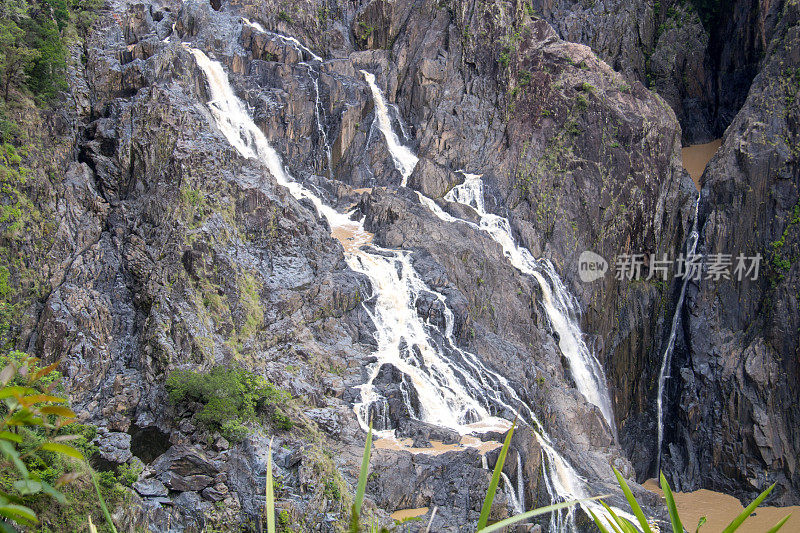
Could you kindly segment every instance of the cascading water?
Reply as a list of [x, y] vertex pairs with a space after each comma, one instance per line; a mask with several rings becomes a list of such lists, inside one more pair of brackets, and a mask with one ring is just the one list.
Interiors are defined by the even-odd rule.
[[508, 477], [505, 472], [501, 472], [501, 476], [504, 482], [504, 485], [513, 510], [515, 514], [522, 514], [525, 510], [517, 496], [514, 486]]
[[[662, 364], [660, 370], [658, 384], [657, 409], [657, 449], [656, 476], [660, 474], [664, 427], [664, 418], [663, 409], [665, 382], [671, 372], [671, 360], [682, 310], [685, 291], [690, 277], [686, 276], [683, 281], [673, 316], [668, 342], [662, 357]], [[687, 258], [695, 254], [699, 239], [698, 226], [697, 228], [700, 197], [699, 194], [695, 206], [693, 225], [687, 243]]]
[[276, 32], [266, 30], [259, 22], [253, 22], [248, 19], [243, 17], [242, 20], [244, 24], [259, 32], [264, 33], [279, 40], [285, 44], [290, 46], [299, 52], [301, 56], [304, 54], [308, 56], [312, 61], [321, 62], [323, 61], [321, 57], [316, 54], [310, 49], [299, 42], [296, 38], [287, 36]]
[[[457, 348], [453, 337], [454, 315], [446, 305], [444, 296], [429, 289], [412, 266], [408, 252], [378, 248], [362, 249], [357, 244], [368, 242], [371, 236], [364, 230], [362, 222], [356, 221], [324, 204], [321, 199], [287, 174], [278, 155], [249, 116], [244, 105], [234, 94], [222, 66], [197, 49], [189, 49], [207, 79], [211, 99], [208, 104], [217, 127], [243, 157], [263, 161], [279, 184], [287, 188], [296, 199], [309, 199], [331, 227], [333, 235], [348, 235], [356, 241], [345, 245], [345, 258], [351, 269], [366, 274], [373, 287], [374, 310], [370, 314], [375, 322], [378, 348], [375, 353], [377, 361], [369, 367], [370, 379], [361, 387], [362, 399], [355, 409], [362, 427], [366, 428], [371, 407], [383, 404], [372, 383], [383, 363], [392, 364], [408, 377], [417, 394], [423, 411], [417, 415], [421, 420], [457, 430], [463, 433], [475, 432], [478, 421], [480, 430], [507, 429], [507, 422], [492, 415], [490, 410], [508, 417], [518, 414], [513, 406], [522, 405], [528, 417], [535, 418], [504, 378], [485, 367], [475, 355]], [[413, 306], [424, 290], [441, 301], [445, 322], [444, 331], [422, 320]]]
[[372, 93], [376, 116], [380, 131], [383, 133], [390, 153], [397, 169], [401, 173], [402, 177], [401, 186], [406, 186], [408, 178], [413, 171], [418, 161], [417, 156], [408, 148], [401, 144], [396, 134], [392, 129], [386, 101], [381, 91], [377, 85], [373, 74], [362, 69], [361, 72], [370, 87]]
[[[545, 259], [537, 260], [524, 248], [515, 244], [508, 219], [486, 212], [483, 199], [483, 185], [480, 175], [465, 173], [465, 182], [451, 190], [444, 199], [472, 206], [481, 218], [478, 224], [454, 217], [443, 210], [431, 199], [417, 192], [420, 201], [445, 222], [466, 223], [489, 234], [501, 247], [512, 265], [523, 272], [534, 276], [542, 287], [546, 311], [554, 328], [561, 335], [560, 348], [570, 362], [572, 372], [579, 389], [589, 401], [600, 408], [612, 431], [615, 427], [604, 375], [599, 363], [583, 342], [581, 333], [574, 316], [576, 305], [556, 273], [551, 263]], [[521, 403], [537, 430], [533, 432], [541, 446], [546, 468], [545, 483], [552, 501], [589, 498], [587, 481], [555, 450], [549, 437], [533, 411]], [[361, 70], [374, 98], [378, 125], [385, 138], [396, 167], [404, 176], [403, 187], [418, 160], [411, 150], [401, 144], [391, 127], [386, 102], [371, 73]], [[556, 532], [574, 531], [576, 527], [574, 507], [562, 512], [552, 513], [550, 529]], [[610, 522], [606, 510], [594, 501], [581, 504], [584, 509]], [[635, 521], [635, 517], [618, 509], [614, 509], [617, 514]], [[506, 477], [507, 486], [512, 486]]]
[[615, 435], [615, 423], [604, 372], [598, 361], [583, 340], [581, 331], [577, 321], [578, 307], [574, 299], [563, 284], [549, 259], [535, 259], [528, 250], [515, 242], [509, 222], [506, 218], [487, 212], [484, 203], [483, 183], [480, 175], [464, 173], [465, 181], [448, 192], [444, 199], [473, 207], [481, 219], [476, 224], [453, 217], [445, 212], [429, 199], [423, 200], [442, 220], [456, 220], [468, 223], [487, 233], [500, 245], [511, 264], [521, 272], [537, 279], [542, 291], [545, 311], [554, 330], [559, 334], [559, 348], [569, 362], [571, 373], [578, 389], [588, 401], [599, 408], [611, 430]]
[[[527, 249], [515, 243], [508, 219], [486, 212], [483, 199], [483, 185], [480, 175], [465, 173], [465, 182], [448, 192], [444, 199], [472, 206], [480, 217], [479, 229], [483, 230], [501, 245], [505, 255], [514, 266], [523, 273], [534, 276], [541, 286], [545, 310], [553, 328], [559, 334], [559, 347], [569, 362], [571, 373], [578, 389], [588, 401], [599, 408], [616, 439], [616, 427], [604, 372], [599, 362], [584, 341], [577, 321], [578, 307], [573, 296], [566, 289], [549, 260], [534, 258]], [[367, 71], [360, 70], [371, 89], [379, 128], [383, 134], [396, 166], [403, 176], [402, 186], [406, 186], [407, 180], [419, 160], [411, 150], [401, 144], [391, 125], [386, 100], [376, 83], [375, 76]], [[446, 214], [431, 200], [418, 193], [421, 200], [445, 221], [461, 220]]]
[[[524, 404], [504, 378], [485, 368], [477, 357], [456, 347], [452, 340], [453, 314], [445, 305], [446, 329], [438, 339], [427, 335], [439, 331], [420, 319], [413, 306], [416, 296], [426, 287], [412, 267], [406, 252], [378, 249], [373, 252], [350, 245], [344, 255], [350, 267], [369, 276], [375, 292], [375, 309], [373, 313], [378, 341], [377, 362], [372, 365], [371, 378], [362, 388], [362, 401], [355, 409], [362, 427], [366, 425], [371, 403], [381, 403], [371, 382], [383, 361], [407, 371], [424, 408], [420, 419], [465, 432], [474, 430], [468, 423], [483, 420], [482, 428], [491, 429], [493, 421], [500, 422], [489, 414], [487, 406], [512, 414], [516, 413], [512, 405], [521, 405], [526, 412], [518, 414], [523, 421], [527, 415], [532, 422], [541, 427], [533, 412]], [[211, 60], [200, 50], [189, 48], [206, 77], [211, 98], [208, 105], [218, 129], [243, 157], [263, 161], [279, 184], [287, 188], [296, 199], [309, 199], [331, 226], [333, 233], [342, 232], [366, 243], [370, 237], [360, 222], [353, 221], [323, 203], [321, 199], [292, 179], [285, 171], [278, 155], [249, 116], [244, 106], [235, 95], [220, 64]], [[548, 487], [554, 487], [553, 497], [584, 497], [582, 488], [585, 483], [551, 446], [547, 437], [542, 434], [539, 439], [548, 462]], [[449, 345], [451, 358], [444, 358], [440, 351], [442, 345]], [[418, 354], [410, 349], [400, 349], [401, 342], [409, 346], [419, 345]], [[423, 359], [424, 367], [413, 366], [411, 357]], [[445, 297], [433, 292], [443, 304]], [[595, 513], [603, 510], [592, 504]], [[477, 394], [479, 401], [469, 393]]]

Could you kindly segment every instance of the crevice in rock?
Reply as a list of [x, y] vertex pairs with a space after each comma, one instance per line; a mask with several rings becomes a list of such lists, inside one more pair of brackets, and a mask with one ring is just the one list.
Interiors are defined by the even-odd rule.
[[132, 426], [130, 431], [131, 437], [131, 453], [147, 464], [151, 463], [158, 457], [167, 451], [171, 445], [169, 439], [169, 435], [156, 427], [150, 426], [143, 428]]

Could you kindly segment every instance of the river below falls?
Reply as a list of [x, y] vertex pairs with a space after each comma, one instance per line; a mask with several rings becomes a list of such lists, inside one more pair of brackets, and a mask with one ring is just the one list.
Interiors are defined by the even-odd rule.
[[[701, 532], [716, 533], [721, 531], [745, 509], [736, 497], [705, 489], [692, 492], [674, 493], [675, 502], [684, 527], [689, 531], [694, 531], [701, 516], [705, 516], [707, 521], [700, 530]], [[800, 506], [788, 507], [759, 507], [743, 524], [739, 530], [746, 532], [763, 532], [768, 530], [789, 513], [793, 515], [780, 531], [793, 532], [800, 532]], [[650, 479], [642, 485], [650, 491], [663, 496], [662, 492], [655, 479]]]
[[688, 146], [682, 148], [682, 160], [684, 169], [690, 174], [698, 190], [700, 190], [700, 179], [707, 164], [721, 145], [723, 139], [717, 139], [708, 143]]

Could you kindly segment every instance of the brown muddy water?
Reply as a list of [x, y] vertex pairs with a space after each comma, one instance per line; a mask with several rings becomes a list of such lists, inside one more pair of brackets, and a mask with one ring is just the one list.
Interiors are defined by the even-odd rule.
[[[685, 493], [674, 493], [675, 502], [684, 527], [689, 531], [694, 532], [700, 517], [705, 516], [707, 521], [699, 531], [709, 533], [719, 533], [745, 509], [736, 497], [709, 490], [701, 490]], [[789, 507], [759, 507], [742, 525], [738, 530], [744, 533], [764, 533], [779, 522], [782, 518], [791, 513], [793, 515], [780, 531], [788, 533], [795, 533], [800, 532], [800, 505]], [[663, 494], [655, 479], [650, 479], [643, 484], [645, 488], [663, 497]]]
[[373, 235], [365, 231], [355, 224], [344, 226], [337, 226], [332, 229], [332, 236], [341, 242], [346, 252], [354, 253], [363, 245], [368, 244], [372, 241]]
[[722, 140], [718, 139], [708, 143], [689, 146], [682, 148], [682, 154], [683, 166], [691, 176], [698, 190], [700, 189], [700, 179], [707, 164], [716, 151], [721, 146]]
[[415, 508], [398, 510], [394, 512], [390, 515], [393, 520], [400, 521], [404, 519], [419, 517], [425, 515], [428, 511], [429, 507], [423, 507], [419, 508]]

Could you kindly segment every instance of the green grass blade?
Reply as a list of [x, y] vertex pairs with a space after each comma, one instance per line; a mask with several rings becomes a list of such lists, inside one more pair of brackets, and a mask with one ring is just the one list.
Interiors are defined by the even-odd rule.
[[699, 533], [701, 527], [705, 524], [707, 520], [705, 516], [701, 516], [699, 520], [696, 528], [695, 533]]
[[112, 533], [118, 533], [116, 528], [112, 520], [111, 516], [104, 499], [102, 496], [98, 483], [97, 484], [96, 474], [93, 469], [90, 468], [89, 473], [96, 491], [101, 509], [108, 525], [111, 529]]
[[620, 473], [616, 468], [612, 467], [619, 484], [626, 498], [644, 533], [653, 533], [640, 506], [636, 500], [629, 487]]
[[782, 528], [784, 524], [788, 521], [791, 516], [791, 513], [785, 517], [781, 520], [774, 526], [767, 531], [766, 533], [775, 533]]
[[266, 500], [265, 503], [265, 508], [267, 527], [268, 533], [275, 533], [276, 529], [275, 518], [275, 508], [274, 495], [273, 478], [272, 455], [272, 439], [269, 444], [268, 453], [266, 474], [265, 493]]
[[743, 512], [728, 525], [721, 533], [731, 533], [737, 530], [741, 525], [753, 512], [775, 487], [775, 483], [765, 490], [745, 508]]
[[601, 533], [610, 533], [601, 520], [590, 510], [589, 509], [589, 513]]
[[662, 471], [660, 474], [660, 484], [665, 497], [674, 533], [683, 533], [684, 529], [676, 506], [671, 488]]
[[526, 519], [545, 514], [575, 505], [584, 502], [595, 500], [606, 496], [599, 496], [593, 498], [574, 500], [551, 505], [526, 512], [503, 520], [486, 527], [478, 527], [478, 533], [489, 533], [503, 529], [503, 528]]
[[355, 499], [354, 506], [354, 511], [356, 515], [360, 515], [362, 505], [365, 493], [369, 470], [369, 466], [371, 454], [372, 436], [372, 422], [370, 421], [369, 429], [365, 445]]
[[613, 522], [609, 521], [610, 524], [615, 533], [638, 533], [638, 529], [630, 525], [630, 522], [624, 520], [615, 513], [605, 502], [601, 501], [601, 504], [611, 516], [613, 518]]
[[489, 517], [492, 505], [494, 499], [501, 475], [507, 453], [510, 446], [511, 440], [514, 432], [516, 419], [506, 436], [503, 446], [499, 454], [482, 508], [480, 516], [477, 525], [477, 530], [481, 531], [486, 527]]

